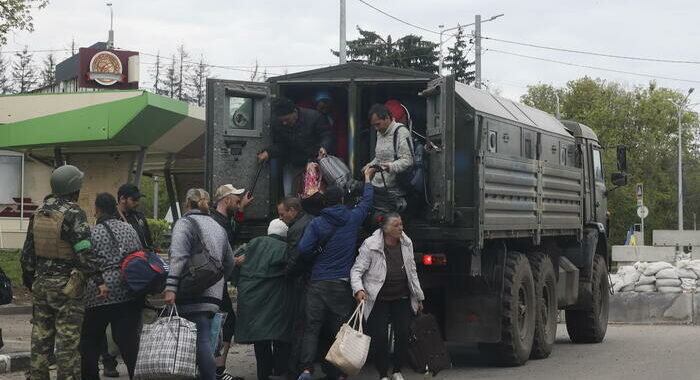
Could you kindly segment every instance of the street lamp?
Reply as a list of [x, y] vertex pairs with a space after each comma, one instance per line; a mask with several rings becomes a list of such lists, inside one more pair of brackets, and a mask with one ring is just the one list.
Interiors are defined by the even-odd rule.
[[683, 188], [682, 177], [682, 117], [684, 108], [688, 106], [686, 103], [689, 97], [693, 92], [695, 88], [690, 88], [682, 101], [678, 103], [671, 99], [667, 100], [675, 105], [678, 111], [678, 230], [683, 231], [683, 193], [682, 186]]
[[[468, 24], [462, 25], [458, 25], [455, 27], [444, 29], [444, 25], [438, 25], [440, 30], [439, 39], [439, 70], [437, 74], [442, 75], [444, 55], [443, 57], [443, 36], [445, 32], [447, 32], [458, 29], [474, 25], [476, 24], [476, 22]], [[481, 22], [487, 22], [492, 21], [500, 17], [504, 16], [504, 14], [498, 14], [487, 19]]]

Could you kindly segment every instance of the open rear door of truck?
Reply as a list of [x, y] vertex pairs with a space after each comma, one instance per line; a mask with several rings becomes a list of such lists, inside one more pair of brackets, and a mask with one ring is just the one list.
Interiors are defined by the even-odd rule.
[[272, 196], [270, 164], [258, 165], [257, 155], [271, 143], [270, 108], [271, 89], [269, 83], [235, 81], [216, 79], [207, 79], [207, 87], [206, 120], [207, 124], [206, 143], [206, 182], [212, 197], [218, 186], [229, 183], [238, 188], [242, 187], [252, 192], [255, 200], [246, 210], [246, 220], [268, 220], [271, 208], [270, 200]]
[[426, 97], [427, 115], [427, 123], [426, 136], [432, 144], [428, 144], [428, 198], [427, 219], [434, 223], [452, 224], [454, 220], [454, 148], [456, 143], [454, 138], [455, 118], [455, 77], [449, 76], [432, 80], [421, 94]]

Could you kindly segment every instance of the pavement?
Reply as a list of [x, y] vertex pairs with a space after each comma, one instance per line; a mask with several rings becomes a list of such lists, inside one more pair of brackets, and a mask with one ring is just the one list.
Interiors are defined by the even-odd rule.
[[[487, 366], [475, 346], [450, 346], [454, 368], [441, 373], [434, 379], [500, 379], [517, 380], [521, 379], [554, 380], [583, 380], [614, 379], [618, 380], [659, 379], [700, 379], [697, 364], [700, 360], [700, 352], [697, 348], [697, 338], [700, 334], [700, 327], [694, 326], [660, 325], [610, 325], [605, 341], [601, 344], [577, 345], [570, 343], [565, 326], [560, 323], [557, 335], [557, 344], [551, 357], [543, 360], [530, 361], [522, 367], [500, 368]], [[29, 331], [28, 316], [0, 316], [0, 323], [6, 338], [6, 346], [0, 353], [6, 353], [9, 348], [22, 350], [28, 348], [27, 331]], [[235, 374], [251, 380], [255, 378], [255, 361], [252, 346], [233, 345], [227, 361], [228, 366]], [[372, 366], [368, 364], [361, 374], [352, 378], [361, 379], [377, 379]], [[15, 372], [8, 374], [0, 374], [0, 380], [25, 380], [23, 372]], [[407, 380], [424, 379], [424, 376], [406, 370], [404, 374]], [[125, 367], [120, 364], [121, 380], [128, 380]], [[323, 375], [318, 372], [317, 379]]]

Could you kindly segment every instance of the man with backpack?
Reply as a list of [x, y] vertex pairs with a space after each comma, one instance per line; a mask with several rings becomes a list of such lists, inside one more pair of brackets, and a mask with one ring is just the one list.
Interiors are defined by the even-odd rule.
[[143, 213], [138, 210], [140, 199], [143, 195], [135, 184], [125, 184], [119, 187], [117, 194], [118, 206], [118, 212], [121, 220], [130, 224], [137, 233], [142, 244], [143, 248], [147, 248], [154, 249], [153, 239], [146, 219]]
[[371, 126], [377, 131], [377, 137], [375, 149], [375, 157], [364, 169], [377, 165], [383, 170], [373, 178], [372, 185], [378, 189], [376, 194], [375, 209], [381, 213], [396, 212], [401, 212], [405, 210], [407, 203], [405, 198], [406, 192], [399, 182], [401, 175], [411, 169], [413, 164], [411, 133], [405, 126], [396, 122], [387, 107], [381, 104], [374, 104], [370, 109], [368, 114]]
[[[306, 304], [306, 321], [301, 356], [303, 370], [298, 380], [306, 380], [312, 377], [320, 333], [325, 321], [327, 322], [334, 336], [349, 316], [354, 306], [353, 298], [349, 280], [351, 267], [354, 263], [358, 230], [372, 208], [374, 189], [371, 183], [375, 173], [375, 168], [369, 168], [364, 171], [365, 183], [361, 202], [352, 210], [345, 205], [345, 192], [334, 185], [327, 189], [324, 198], [325, 206], [320, 215], [310, 222], [298, 247], [300, 257], [313, 262], [310, 283], [308, 288]], [[339, 373], [327, 374], [328, 378], [345, 379], [345, 374]]]

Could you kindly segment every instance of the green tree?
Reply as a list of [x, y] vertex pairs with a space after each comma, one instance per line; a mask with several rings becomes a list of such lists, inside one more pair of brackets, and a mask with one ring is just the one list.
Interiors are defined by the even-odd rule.
[[[437, 73], [438, 65], [438, 44], [428, 41], [417, 35], [410, 34], [393, 41], [391, 34], [385, 38], [374, 32], [364, 30], [358, 27], [360, 38], [347, 42], [347, 55], [350, 60], [360, 61], [370, 65], [387, 66], [410, 69], [433, 73]], [[338, 51], [332, 51], [337, 57]]]
[[525, 104], [534, 107], [552, 114], [556, 115], [557, 111], [557, 103], [556, 96], [559, 95], [561, 99], [563, 94], [561, 89], [557, 89], [550, 85], [546, 84], [539, 84], [537, 85], [528, 86], [528, 92], [521, 97], [521, 101]]
[[[140, 211], [143, 212], [146, 217], [153, 218], [154, 185], [153, 181], [153, 177], [147, 176], [143, 176], [140, 185], [141, 192], [145, 195], [141, 200], [139, 206]], [[169, 208], [169, 200], [164, 178], [159, 176], [158, 199], [158, 219], [163, 219], [167, 213]]]
[[23, 51], [15, 53], [15, 61], [13, 65], [12, 78], [17, 93], [27, 93], [36, 86], [38, 80], [37, 77], [36, 69], [33, 63], [33, 54], [28, 52], [28, 48], [25, 44]]
[[[576, 121], [591, 127], [596, 133], [602, 146], [610, 148], [619, 145], [628, 146], [628, 185], [608, 192], [608, 209], [611, 213], [611, 244], [620, 244], [624, 241], [628, 227], [640, 221], [636, 214], [635, 183], [642, 181], [645, 185], [645, 204], [650, 210], [650, 216], [645, 220], [646, 242], [651, 244], [651, 231], [655, 229], [677, 229], [677, 113], [675, 108], [667, 99], [682, 100], [684, 95], [677, 91], [659, 87], [653, 82], [645, 87], [626, 88], [617, 83], [586, 77], [568, 82], [562, 89], [546, 85], [531, 86], [521, 100], [526, 104], [551, 112], [553, 95], [558, 92], [561, 100], [562, 118]], [[684, 211], [687, 216], [700, 211], [700, 177], [700, 158], [694, 144], [698, 141], [698, 115], [694, 112], [688, 112], [683, 116], [684, 192]], [[609, 174], [616, 170], [615, 149], [604, 149], [604, 170]], [[686, 218], [685, 228], [692, 227], [692, 218]]]
[[193, 68], [192, 73], [187, 78], [189, 88], [190, 86], [191, 97], [191, 101], [195, 104], [201, 107], [204, 106], [206, 99], [206, 79], [212, 75], [209, 67], [204, 60], [203, 55], [200, 55], [200, 60]]
[[53, 53], [49, 53], [46, 57], [43, 62], [44, 66], [41, 73], [42, 79], [42, 87], [51, 85], [55, 82], [55, 78], [56, 62]]
[[0, 46], [7, 44], [7, 34], [14, 30], [23, 30], [31, 32], [34, 30], [32, 10], [44, 8], [48, 5], [48, 0], [2, 0], [0, 3]]
[[0, 94], [7, 94], [12, 92], [12, 88], [10, 80], [8, 73], [9, 62], [8, 62], [0, 51]]
[[455, 37], [455, 42], [452, 48], [448, 48], [448, 53], [444, 60], [444, 64], [459, 83], [470, 84], [475, 80], [475, 71], [468, 71], [475, 63], [469, 61], [466, 54], [466, 42], [463, 28], [460, 27]]

